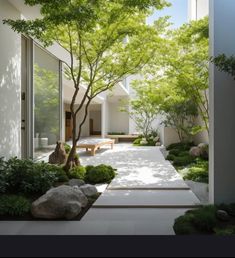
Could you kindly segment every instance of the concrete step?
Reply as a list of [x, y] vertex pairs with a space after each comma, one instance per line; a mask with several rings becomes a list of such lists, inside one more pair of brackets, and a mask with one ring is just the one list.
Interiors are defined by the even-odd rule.
[[147, 191], [139, 190], [134, 191], [128, 190], [122, 190], [118, 191], [106, 190], [101, 196], [98, 200], [94, 203], [93, 208], [143, 208], [193, 208], [201, 205], [199, 200], [194, 194], [191, 190], [168, 191], [156, 190], [158, 191], [148, 190]]
[[150, 221], [142, 222], [133, 221], [129, 220], [130, 221], [92, 221], [64, 222], [53, 221], [47, 222], [46, 221], [40, 222], [41, 221], [33, 222], [0, 222], [0, 235], [60, 235], [124, 235], [174, 235], [174, 231], [171, 224], [159, 223], [154, 223]]

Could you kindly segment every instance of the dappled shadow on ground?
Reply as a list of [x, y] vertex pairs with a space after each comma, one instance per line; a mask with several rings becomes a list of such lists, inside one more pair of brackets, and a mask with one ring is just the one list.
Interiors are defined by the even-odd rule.
[[96, 156], [92, 157], [88, 154], [83, 152], [79, 152], [83, 165], [98, 165], [104, 163], [112, 166], [118, 169], [118, 175], [113, 181], [109, 187], [147, 187], [151, 188], [166, 187], [186, 187], [186, 185], [180, 176], [169, 162], [165, 160], [159, 148], [153, 147], [135, 147], [129, 144], [119, 144], [115, 146], [114, 150], [106, 149], [102, 149], [98, 151]]

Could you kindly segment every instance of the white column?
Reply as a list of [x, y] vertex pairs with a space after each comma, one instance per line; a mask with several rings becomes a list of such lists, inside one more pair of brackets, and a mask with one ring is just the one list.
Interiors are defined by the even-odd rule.
[[107, 132], [107, 122], [108, 116], [107, 107], [108, 109], [107, 101], [104, 101], [102, 104], [101, 114], [102, 124], [102, 129], [101, 127], [102, 133], [102, 138], [106, 138]]
[[[210, 83], [210, 136], [210, 201], [213, 203], [230, 203], [235, 202], [235, 118], [235, 82], [230, 76], [220, 72], [211, 64]], [[216, 56], [223, 53], [230, 55], [235, 55], [235, 17], [234, 13], [235, 7], [235, 0], [210, 0], [210, 28], [211, 56]]]

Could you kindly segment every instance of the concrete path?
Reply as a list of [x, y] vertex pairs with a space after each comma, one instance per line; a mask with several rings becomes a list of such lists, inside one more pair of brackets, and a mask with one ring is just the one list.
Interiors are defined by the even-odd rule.
[[81, 160], [83, 165], [91, 165], [108, 164], [118, 169], [118, 175], [80, 222], [73, 221], [63, 222], [54, 221], [50, 222], [41, 221], [33, 222], [0, 222], [0, 235], [174, 235], [173, 227], [175, 219], [183, 214], [189, 209], [196, 207], [200, 202], [169, 162], [165, 160], [159, 148], [155, 147], [134, 147], [129, 144], [118, 144], [113, 151], [108, 148], [97, 151], [97, 155], [93, 157], [83, 151], [80, 151]]
[[129, 144], [120, 144], [115, 146], [115, 150], [100, 150], [95, 157], [91, 157], [83, 152], [80, 152], [83, 165], [94, 164], [92, 165], [108, 164], [118, 169], [118, 174], [117, 176], [102, 195], [88, 212], [82, 220], [84, 222], [98, 222], [102, 225], [111, 222], [113, 234], [136, 235], [174, 235], [173, 227], [175, 219], [183, 214], [188, 210], [199, 206], [200, 202], [171, 164], [170, 162], [165, 160], [159, 147], [135, 147]]

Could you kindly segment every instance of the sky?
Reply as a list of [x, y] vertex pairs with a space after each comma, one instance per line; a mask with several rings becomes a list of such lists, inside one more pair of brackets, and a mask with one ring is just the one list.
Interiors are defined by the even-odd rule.
[[171, 20], [169, 21], [175, 24], [171, 26], [174, 28], [177, 28], [188, 21], [188, 0], [168, 0], [168, 2], [172, 3], [172, 6], [168, 8], [163, 8], [165, 9], [160, 11], [158, 10], [148, 19], [148, 23], [152, 23], [160, 17], [165, 16], [172, 16]]

